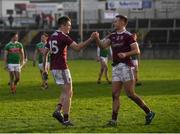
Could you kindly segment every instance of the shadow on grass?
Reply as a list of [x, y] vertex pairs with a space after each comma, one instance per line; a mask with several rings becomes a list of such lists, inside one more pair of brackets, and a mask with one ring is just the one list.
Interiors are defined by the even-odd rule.
[[[56, 99], [59, 97], [60, 91], [61, 91], [59, 87], [53, 83], [50, 83], [49, 88], [48, 90], [42, 90], [39, 85], [31, 83], [21, 83], [17, 88], [17, 93], [16, 95], [12, 95], [9, 91], [9, 87], [6, 85], [2, 85], [1, 89], [0, 90], [0, 101], [11, 101], [9, 100], [15, 101], [13, 100], [20, 101], [39, 100]], [[140, 86], [136, 87], [136, 91], [139, 95], [143, 96], [162, 95], [179, 95], [180, 93], [180, 86], [179, 84], [180, 80], [162, 80], [158, 81], [142, 81], [142, 86]], [[111, 85], [105, 83], [99, 84], [94, 83], [96, 82], [75, 82], [73, 83], [74, 91], [74, 98], [88, 98], [107, 97], [111, 97]], [[123, 91], [122, 95], [125, 95]]]

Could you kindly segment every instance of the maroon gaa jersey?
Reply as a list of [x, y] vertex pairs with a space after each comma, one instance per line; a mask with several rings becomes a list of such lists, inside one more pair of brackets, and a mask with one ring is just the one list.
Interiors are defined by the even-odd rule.
[[133, 66], [132, 62], [130, 57], [125, 57], [127, 58], [121, 59], [119, 58], [118, 53], [124, 52], [128, 52], [132, 50], [131, 49], [130, 45], [135, 42], [136, 42], [132, 36], [133, 35], [129, 32], [125, 30], [126, 31], [120, 32], [114, 32], [107, 38], [111, 41], [111, 45], [113, 54], [113, 63], [116, 64], [121, 63], [119, 62], [127, 64], [129, 66]]
[[50, 53], [50, 67], [51, 71], [53, 69], [63, 70], [68, 68], [67, 61], [67, 46], [69, 46], [73, 41], [69, 36], [62, 32], [57, 30], [57, 31], [54, 32], [49, 38], [47, 43], [46, 48], [49, 49]]

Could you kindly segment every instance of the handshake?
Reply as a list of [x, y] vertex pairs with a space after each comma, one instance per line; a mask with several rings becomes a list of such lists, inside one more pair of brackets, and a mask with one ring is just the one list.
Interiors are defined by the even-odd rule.
[[106, 39], [111, 36], [112, 33], [109, 33], [106, 37], [105, 35], [104, 39], [100, 40], [99, 35], [99, 33], [97, 32], [93, 32], [90, 37], [90, 40], [93, 41], [95, 40], [97, 46], [101, 48], [106, 48], [110, 46], [110, 41], [107, 41]]
[[95, 40], [99, 40], [99, 33], [97, 32], [93, 32], [90, 37], [90, 39]]

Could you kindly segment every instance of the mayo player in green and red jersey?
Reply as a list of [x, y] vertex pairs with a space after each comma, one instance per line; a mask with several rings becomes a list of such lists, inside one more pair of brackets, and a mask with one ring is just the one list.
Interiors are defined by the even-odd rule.
[[108, 72], [108, 56], [111, 56], [112, 58], [112, 52], [111, 47], [107, 48], [103, 48], [97, 47], [97, 61], [99, 61], [101, 66], [100, 71], [97, 82], [99, 85], [101, 83], [101, 79], [104, 72], [106, 79], [106, 80], [110, 85], [111, 83], [110, 79], [109, 81]]
[[16, 86], [20, 79], [20, 74], [21, 68], [24, 64], [24, 51], [23, 46], [19, 41], [18, 43], [18, 38], [19, 36], [17, 32], [12, 32], [11, 35], [11, 41], [7, 44], [5, 46], [4, 51], [5, 49], [4, 53], [5, 69], [7, 69], [9, 71], [10, 81], [10, 88], [12, 93], [15, 94], [16, 92]]
[[[36, 47], [33, 58], [33, 66], [35, 66], [37, 56], [38, 54], [38, 58], [39, 68], [42, 80], [42, 87], [43, 89], [47, 89], [48, 87], [47, 79], [44, 79], [42, 74], [43, 72], [43, 55], [45, 47], [45, 46], [47, 43], [48, 35], [47, 33], [43, 33], [41, 36], [41, 43], [40, 41], [37, 45], [36, 43]], [[49, 58], [48, 61], [47, 65], [46, 67], [48, 71], [49, 69]]]

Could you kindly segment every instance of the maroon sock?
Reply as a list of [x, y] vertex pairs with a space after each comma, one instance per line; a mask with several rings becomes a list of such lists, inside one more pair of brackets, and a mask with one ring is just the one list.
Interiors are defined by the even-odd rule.
[[113, 111], [112, 116], [112, 120], [116, 120], [115, 121], [117, 120], [118, 113], [117, 113]]
[[64, 114], [64, 121], [68, 121], [69, 115], [68, 114]]

